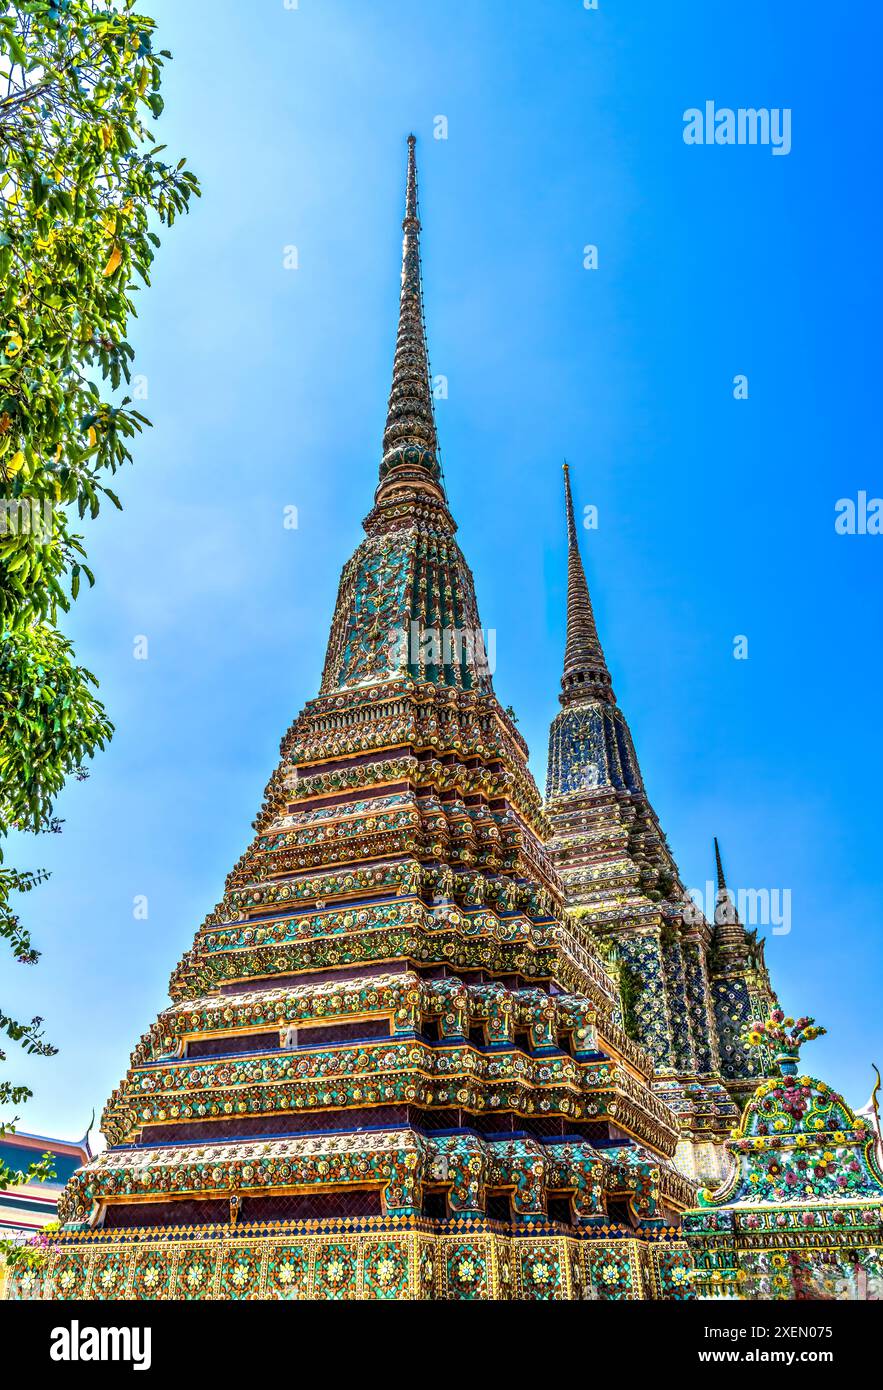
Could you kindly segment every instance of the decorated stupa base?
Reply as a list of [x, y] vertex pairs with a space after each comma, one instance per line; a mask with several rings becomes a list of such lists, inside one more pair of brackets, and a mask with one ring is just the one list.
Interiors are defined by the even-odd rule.
[[684, 1228], [694, 1265], [691, 1284], [699, 1297], [755, 1299], [875, 1299], [883, 1296], [883, 1172], [879, 1163], [879, 1134], [825, 1083], [809, 1075], [798, 1075], [800, 1045], [823, 1032], [811, 1019], [789, 1020], [777, 1009], [766, 1023], [752, 1025], [748, 1044], [775, 1043], [782, 1076], [765, 1081], [757, 1088], [727, 1146], [735, 1164], [731, 1177], [715, 1191], [700, 1190], [700, 1208], [684, 1214]]
[[675, 1230], [662, 1227], [639, 1238], [626, 1227], [606, 1227], [595, 1232], [561, 1234], [561, 1228], [543, 1221], [517, 1234], [503, 1224], [466, 1219], [449, 1221], [443, 1231], [433, 1222], [411, 1218], [368, 1218], [332, 1222], [268, 1223], [179, 1230], [174, 1237], [152, 1229], [94, 1233], [76, 1240], [62, 1236], [41, 1276], [19, 1277], [13, 1295], [18, 1298], [180, 1300], [497, 1300], [501, 1301], [691, 1299], [688, 1249]]
[[684, 1220], [693, 1265], [691, 1284], [697, 1298], [856, 1300], [883, 1298], [883, 1205], [812, 1208], [808, 1206], [771, 1207], [750, 1212], [732, 1210], [692, 1212]]

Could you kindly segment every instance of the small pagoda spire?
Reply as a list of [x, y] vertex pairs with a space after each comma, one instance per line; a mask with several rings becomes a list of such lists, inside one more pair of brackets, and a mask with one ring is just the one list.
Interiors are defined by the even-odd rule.
[[416, 136], [408, 136], [408, 154], [399, 320], [392, 381], [383, 446], [377, 501], [394, 487], [426, 487], [444, 500], [438, 452], [438, 442], [433, 407], [423, 308], [422, 275], [419, 240], [421, 225], [418, 213], [418, 191], [415, 147]]
[[716, 836], [714, 838], [714, 846], [716, 865], [718, 894], [724, 893], [728, 893], [722, 862], [718, 840]]
[[744, 932], [739, 917], [735, 899], [727, 885], [724, 872], [718, 839], [714, 836], [714, 843], [717, 883], [717, 889], [714, 919], [714, 943], [719, 948], [729, 946], [742, 946], [744, 942]]
[[611, 681], [598, 634], [578, 542], [570, 480], [570, 470], [566, 460], [563, 465], [568, 542], [568, 589], [566, 645], [560, 702], [566, 704], [585, 699], [601, 699], [615, 704]]

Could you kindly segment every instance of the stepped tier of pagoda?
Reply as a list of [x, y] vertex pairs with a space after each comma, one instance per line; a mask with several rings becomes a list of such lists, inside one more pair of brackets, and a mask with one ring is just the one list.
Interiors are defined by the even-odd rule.
[[551, 725], [545, 811], [553, 831], [547, 847], [562, 884], [572, 918], [605, 947], [618, 975], [628, 1031], [646, 1047], [653, 1059], [656, 1092], [675, 1110], [684, 1136], [677, 1161], [687, 1171], [714, 1182], [724, 1175], [726, 1161], [722, 1144], [737, 1119], [742, 1098], [752, 1092], [771, 1059], [747, 1051], [741, 1038], [749, 1019], [764, 1014], [774, 1001], [760, 945], [743, 929], [726, 886], [718, 851], [718, 901], [712, 925], [690, 899], [644, 786], [628, 723], [617, 702], [597, 628], [578, 541], [569, 468], [564, 464], [565, 504], [568, 539], [568, 620], [559, 712]]
[[544, 845], [550, 833], [523, 741], [493, 692], [470, 571], [459, 549], [440, 470], [424, 330], [414, 140], [410, 139], [399, 328], [379, 484], [363, 542], [343, 570], [320, 691], [288, 731], [248, 848], [171, 980], [171, 1005], [142, 1039], [102, 1121], [109, 1148], [73, 1178], [60, 1205], [66, 1226], [43, 1283], [49, 1294], [100, 1297], [634, 1298], [686, 1296], [687, 1274], [678, 1221], [697, 1190], [672, 1163], [683, 1126], [653, 1086], [653, 1058], [623, 1027], [620, 993], [589, 934], [565, 911], [562, 884]]

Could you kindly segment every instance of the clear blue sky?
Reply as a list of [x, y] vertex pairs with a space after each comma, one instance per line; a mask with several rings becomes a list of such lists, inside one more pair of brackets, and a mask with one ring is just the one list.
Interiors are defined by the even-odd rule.
[[[51, 868], [52, 880], [23, 904], [45, 956], [36, 970], [6, 972], [5, 1008], [43, 1014], [60, 1056], [6, 1067], [35, 1086], [22, 1128], [78, 1135], [124, 1073], [131, 1048], [167, 1001], [167, 979], [246, 844], [284, 730], [318, 685], [339, 571], [358, 541], [375, 485], [394, 341], [406, 133], [418, 134], [427, 308], [433, 369], [450, 379], [438, 411], [449, 494], [477, 585], [483, 624], [497, 629], [497, 693], [516, 708], [541, 783], [563, 652], [565, 564], [560, 461], [571, 460], [578, 505], [597, 504], [601, 527], [587, 537], [586, 560], [602, 638], [653, 801], [689, 885], [705, 883], [717, 833], [733, 885], [792, 890], [792, 934], [770, 939], [767, 955], [785, 1007], [814, 1014], [831, 1032], [808, 1050], [811, 1067], [863, 1104], [883, 1048], [881, 1017], [880, 711], [882, 538], [834, 535], [836, 500], [880, 491], [880, 17], [874, 6], [602, 0], [596, 13], [574, 0], [451, 0], [439, 5], [390, 0], [259, 0], [153, 0], [162, 42], [174, 52], [158, 134], [202, 176], [205, 198], [166, 238], [133, 335], [154, 426], [116, 486], [126, 511], [109, 510], [87, 532], [98, 587], [81, 598], [69, 623], [83, 662], [97, 673], [118, 734], [89, 779], [60, 798], [65, 833], [22, 846], [17, 861]], [[682, 112], [704, 105], [791, 107], [793, 149], [686, 147]], [[735, 374], [749, 375], [749, 400], [733, 401]], [[582, 269], [585, 244], [599, 245], [599, 270]], [[132, 659], [135, 636], [149, 637], [149, 660]], [[148, 896], [149, 921], [133, 920], [135, 896]], [[736, 635], [748, 636], [749, 660], [733, 660]], [[283, 269], [283, 247], [294, 244], [301, 268]], [[283, 508], [299, 508], [299, 530], [283, 528]], [[449, 139], [433, 139], [435, 116], [448, 117]]]

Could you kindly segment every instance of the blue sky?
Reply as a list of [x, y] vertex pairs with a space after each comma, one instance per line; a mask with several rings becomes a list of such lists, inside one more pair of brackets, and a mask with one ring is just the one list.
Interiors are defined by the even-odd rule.
[[[733, 886], [792, 890], [792, 932], [768, 940], [768, 959], [785, 1008], [814, 1014], [831, 1031], [808, 1052], [810, 1065], [859, 1104], [870, 1094], [872, 1059], [883, 1065], [879, 749], [883, 537], [835, 535], [836, 500], [880, 492], [880, 123], [876, 67], [883, 23], [872, 6], [600, 0], [597, 12], [574, 0], [450, 0], [441, 6], [393, 0], [254, 0], [153, 0], [162, 43], [174, 52], [158, 134], [201, 175], [205, 198], [165, 239], [133, 336], [154, 425], [116, 486], [125, 507], [92, 523], [86, 539], [98, 581], [67, 624], [118, 728], [112, 747], [58, 802], [65, 833], [14, 848], [18, 863], [51, 868], [51, 881], [22, 904], [45, 956], [36, 969], [6, 976], [4, 1007], [43, 1015], [61, 1053], [51, 1061], [13, 1058], [8, 1072], [34, 1085], [21, 1128], [77, 1136], [124, 1073], [131, 1048], [167, 1001], [167, 979], [246, 844], [286, 727], [317, 689], [340, 568], [358, 542], [376, 479], [394, 341], [406, 133], [418, 134], [426, 303], [433, 368], [450, 382], [438, 412], [449, 497], [477, 583], [482, 622], [497, 631], [497, 693], [516, 708], [541, 783], [563, 652], [565, 568], [560, 459], [571, 460], [577, 506], [597, 505], [600, 527], [585, 537], [585, 557], [602, 640], [654, 804], [689, 885], [705, 884], [717, 833]], [[685, 146], [683, 111], [703, 104], [791, 108], [793, 149]], [[749, 399], [733, 400], [733, 376], [748, 375]], [[599, 246], [599, 269], [583, 269], [583, 246]], [[133, 899], [147, 896], [148, 921], [134, 920]], [[298, 246], [299, 270], [282, 267], [288, 245]], [[136, 637], [148, 637], [148, 660], [133, 659]], [[732, 656], [738, 635], [748, 637], [748, 660]], [[438, 115], [448, 117], [448, 139], [433, 139]], [[282, 526], [288, 506], [298, 507], [298, 530]]]

